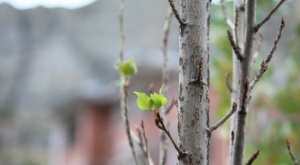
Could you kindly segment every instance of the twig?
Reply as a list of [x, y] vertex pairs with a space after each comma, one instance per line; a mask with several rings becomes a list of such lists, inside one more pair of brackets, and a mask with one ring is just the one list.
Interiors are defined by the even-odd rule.
[[294, 164], [294, 165], [298, 165], [298, 161], [296, 157], [291, 148], [290, 144], [288, 140], [286, 140], [286, 146], [288, 150], [290, 156]]
[[[139, 141], [138, 143], [145, 156], [145, 161], [147, 165], [154, 165], [154, 164], [149, 151], [148, 145], [147, 143], [147, 148], [145, 145], [147, 142], [146, 136], [145, 138], [144, 135], [143, 135], [145, 131], [143, 127], [141, 131], [139, 128], [137, 129]], [[147, 158], [146, 156], [147, 153]], [[143, 121], [142, 122], [143, 124]]]
[[239, 23], [238, 25], [239, 21], [239, 12], [240, 12], [238, 8], [237, 7], [234, 9], [235, 15], [234, 30], [236, 44], [238, 45], [239, 43], [238, 29]]
[[[163, 29], [163, 39], [161, 48], [163, 56], [162, 76], [162, 86], [164, 86], [163, 90], [162, 88], [162, 93], [163, 95], [167, 95], [168, 89], [169, 75], [168, 56], [168, 39], [170, 31], [173, 13], [171, 6], [170, 6], [168, 10], [167, 17], [166, 17]], [[162, 130], [160, 133], [160, 150], [159, 155], [160, 153], [159, 161], [159, 165], [164, 165], [166, 164], [167, 156], [168, 145], [166, 135]], [[168, 109], [164, 106], [161, 108], [162, 112], [162, 116], [163, 120], [167, 120], [166, 116], [167, 114]]]
[[229, 40], [233, 50], [234, 51], [236, 55], [238, 60], [241, 61], [243, 60], [243, 57], [240, 51], [240, 48], [239, 47], [234, 41], [232, 33], [231, 34], [230, 30], [227, 30], [227, 36]]
[[255, 32], [257, 32], [263, 24], [267, 22], [275, 12], [281, 5], [282, 3], [283, 5], [283, 2], [287, 1], [285, 0], [281, 0], [270, 12], [263, 20], [254, 27]]
[[141, 143], [142, 149], [143, 150], [146, 162], [147, 165], [149, 165], [149, 152], [147, 139], [145, 133], [144, 125], [143, 121], [141, 122], [142, 134], [139, 134]]
[[147, 158], [146, 159], [146, 154], [145, 147], [146, 149], [144, 142], [142, 132], [141, 130], [137, 128], [138, 135], [140, 143], [138, 143], [140, 147], [143, 152], [145, 157], [145, 161], [147, 165], [149, 165], [149, 162]]
[[129, 143], [132, 153], [133, 156], [135, 161], [135, 164], [138, 165], [137, 157], [135, 152], [134, 145], [131, 134], [130, 125], [128, 117], [128, 99], [127, 101], [128, 97], [128, 83], [125, 83], [122, 89], [121, 94], [122, 103], [121, 104], [122, 107], [121, 107], [123, 111], [123, 115], [125, 119], [126, 134], [127, 134], [128, 139]]
[[256, 84], [261, 78], [267, 69], [268, 67], [269, 62], [270, 62], [277, 47], [279, 41], [281, 37], [282, 31], [285, 25], [285, 23], [283, 19], [282, 19], [279, 30], [277, 36], [269, 53], [265, 61], [264, 59], [261, 64], [261, 67], [257, 75], [255, 76], [250, 85], [250, 90], [252, 90]]
[[124, 23], [124, 12], [125, 0], [121, 0], [120, 3], [120, 11], [119, 16], [120, 32], [120, 55], [119, 59], [120, 57], [120, 61], [121, 63], [124, 59], [124, 55], [125, 43], [125, 38]]
[[268, 63], [270, 62], [271, 58], [272, 58], [275, 51], [277, 47], [277, 45], [281, 37], [282, 31], [285, 25], [285, 22], [283, 18], [282, 18], [278, 34], [274, 42], [272, 49], [270, 51], [269, 55], [268, 55], [266, 60], [264, 60]]
[[[124, 80], [126, 81], [124, 85], [120, 88], [121, 101], [120, 101], [122, 113], [122, 117], [124, 122], [125, 122], [126, 132], [128, 138], [130, 149], [131, 147], [132, 154], [134, 158], [135, 164], [138, 165], [137, 157], [135, 152], [133, 140], [132, 132], [130, 128], [130, 125], [128, 117], [128, 91], [129, 79]], [[120, 57], [119, 55], [120, 62], [123, 62], [124, 58], [125, 40], [124, 21], [124, 12], [125, 0], [121, 0], [120, 3], [119, 23], [120, 25]]]
[[219, 121], [215, 124], [211, 126], [211, 127], [207, 130], [211, 132], [215, 130], [220, 126], [228, 120], [226, 119], [229, 119], [232, 114], [236, 112], [237, 106], [238, 105], [234, 102], [233, 101], [232, 107], [230, 111], [231, 112], [229, 112]]
[[165, 132], [171, 141], [174, 147], [177, 151], [179, 155], [179, 157], [183, 157], [187, 155], [187, 153], [186, 153], [180, 149], [174, 140], [169, 131], [166, 127], [163, 120], [158, 112], [154, 112], [155, 114], [155, 123], [158, 128]]
[[229, 78], [229, 74], [227, 73], [225, 78], [226, 80], [226, 84], [227, 88], [231, 94], [233, 91], [233, 89], [230, 83]]
[[257, 150], [251, 157], [246, 164], [246, 165], [250, 165], [256, 160], [259, 155], [260, 150]]
[[221, 6], [221, 7], [223, 14], [225, 20], [228, 26], [232, 29], [234, 29], [234, 25], [232, 21], [228, 16], [226, 5], [226, 4], [224, 0], [220, 0]]
[[171, 7], [168, 9], [168, 13], [164, 24], [163, 31], [163, 38], [162, 49], [161, 47], [164, 56], [167, 55], [168, 41], [168, 40], [170, 29], [173, 13], [173, 11]]
[[145, 134], [145, 130], [143, 121], [142, 120], [141, 126], [142, 130], [143, 138], [145, 142], [145, 148], [144, 153], [147, 165], [150, 165], [149, 160], [149, 152], [147, 139]]
[[167, 114], [171, 111], [174, 106], [176, 101], [177, 101], [176, 98], [173, 98], [172, 102], [171, 103], [167, 108], [165, 112], [165, 114]]
[[163, 59], [162, 76], [162, 86], [164, 86], [164, 88], [162, 90], [162, 94], [165, 95], [166, 95], [168, 90], [169, 74], [168, 57], [168, 52], [167, 54], [168, 46], [168, 39], [170, 31], [172, 18], [173, 14], [173, 12], [171, 8], [170, 9], [169, 7], [168, 12], [165, 22], [163, 30], [163, 40], [161, 48], [163, 55]]
[[173, 1], [175, 0], [168, 0], [169, 3], [175, 16], [178, 21], [180, 25], [181, 27], [182, 25], [182, 27], [186, 25], [186, 23], [181, 19], [179, 14], [175, 6]]

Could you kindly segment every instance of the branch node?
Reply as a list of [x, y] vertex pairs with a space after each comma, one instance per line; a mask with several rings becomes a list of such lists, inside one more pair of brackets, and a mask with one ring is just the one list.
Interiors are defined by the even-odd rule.
[[240, 62], [243, 61], [243, 57], [244, 58], [241, 53], [241, 51], [239, 47], [234, 41], [234, 39], [232, 33], [231, 34], [230, 30], [227, 29], [227, 36], [229, 40], [231, 45], [234, 52], [237, 57], [237, 58]]
[[191, 155], [187, 152], [181, 152], [183, 153], [179, 153], [177, 157], [179, 161], [180, 160], [184, 159], [186, 156]]
[[187, 23], [181, 19], [179, 14], [174, 4], [173, 0], [168, 0], [169, 3], [175, 16], [179, 23], [181, 27], [184, 27]]
[[186, 155], [185, 152], [180, 149], [177, 144], [174, 140], [169, 131], [166, 127], [161, 116], [160, 115], [158, 111], [156, 111], [155, 113], [154, 111], [155, 122], [156, 126], [164, 132], [165, 132], [171, 141], [174, 147], [177, 151], [179, 155], [179, 156], [183, 156]]

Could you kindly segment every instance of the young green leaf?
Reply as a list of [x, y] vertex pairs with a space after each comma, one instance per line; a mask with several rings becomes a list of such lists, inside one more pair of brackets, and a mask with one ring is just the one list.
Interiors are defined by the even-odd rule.
[[164, 96], [160, 94], [155, 93], [151, 94], [150, 93], [150, 97], [148, 96], [144, 93], [138, 92], [134, 92], [137, 96], [137, 104], [139, 108], [139, 109], [144, 110], [155, 110], [159, 109], [159, 108], [167, 103], [167, 98]]
[[151, 110], [154, 109], [159, 109], [159, 108], [167, 103], [167, 98], [162, 95], [155, 93], [153, 94], [151, 94], [150, 98], [153, 99], [153, 107], [152, 105]]
[[150, 110], [151, 106], [150, 99], [145, 93], [138, 92], [134, 92], [137, 96], [138, 97], [137, 100], [137, 104], [139, 108], [139, 109], [144, 110]]
[[128, 59], [130, 60], [124, 62], [120, 65], [118, 69], [119, 73], [125, 76], [130, 76], [137, 73], [137, 67], [135, 63], [133, 58]]

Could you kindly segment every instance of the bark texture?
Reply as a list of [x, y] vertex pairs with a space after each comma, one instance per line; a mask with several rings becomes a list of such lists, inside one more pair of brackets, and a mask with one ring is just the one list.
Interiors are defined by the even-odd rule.
[[[236, 44], [239, 48], [241, 53], [243, 53], [244, 49], [244, 45], [245, 31], [245, 5], [244, 0], [234, 0], [234, 34], [234, 39]], [[232, 88], [233, 89], [231, 95], [231, 103], [235, 102], [235, 103], [239, 104], [238, 94], [240, 75], [240, 62], [236, 57], [236, 56], [233, 51], [233, 55], [232, 57], [233, 61], [233, 65]], [[236, 125], [236, 113], [232, 115], [231, 128], [231, 132], [233, 132], [233, 136], [234, 136]], [[230, 147], [230, 164], [232, 164], [233, 144], [233, 142], [231, 138]]]
[[242, 165], [243, 161], [243, 155], [245, 139], [246, 123], [247, 111], [248, 107], [249, 95], [250, 90], [249, 89], [249, 76], [251, 68], [250, 67], [252, 59], [253, 49], [254, 36], [255, 32], [254, 33], [255, 19], [255, 7], [256, 5], [255, 0], [247, 0], [246, 3], [246, 36], [244, 46], [244, 57], [241, 63], [239, 93], [239, 99], [238, 110], [236, 118], [237, 118], [236, 122], [235, 135], [233, 145], [233, 153], [232, 157], [233, 161], [233, 165]]
[[180, 25], [180, 58], [179, 62], [180, 66], [179, 81], [179, 90], [178, 107], [179, 111], [178, 118], [178, 131], [179, 145], [180, 149], [186, 152], [187, 154], [178, 156], [178, 164], [181, 165], [191, 164], [198, 165], [205, 165], [209, 164], [209, 145], [210, 133], [206, 130], [209, 126], [209, 95], [208, 91], [209, 87], [209, 48], [208, 44], [209, 26], [209, 22], [210, 0], [180, 0], [180, 13], [182, 21], [186, 23]]

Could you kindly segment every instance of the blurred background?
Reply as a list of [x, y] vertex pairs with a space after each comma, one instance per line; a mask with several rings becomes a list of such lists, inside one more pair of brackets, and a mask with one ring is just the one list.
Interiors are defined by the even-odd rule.
[[[113, 165], [117, 164], [132, 165], [133, 161], [119, 107], [119, 87], [115, 85], [119, 73], [112, 67], [119, 57], [119, 0], [90, 0], [0, 0], [0, 165]], [[256, 150], [260, 149], [260, 155], [255, 164], [292, 164], [285, 146], [285, 140], [289, 139], [296, 155], [300, 156], [300, 115], [299, 111], [300, 105], [300, 11], [300, 0], [287, 0], [262, 29], [263, 37], [260, 54], [254, 64], [253, 75], [258, 71], [261, 61], [268, 53], [276, 36], [282, 16], [286, 23], [279, 45], [269, 68], [253, 92], [250, 108], [247, 133], [245, 159], [247, 160]], [[155, 91], [159, 89], [161, 82], [162, 54], [160, 49], [162, 42], [164, 20], [168, 9], [167, 1], [156, 0], [146, 1], [131, 1], [125, 3], [125, 32], [126, 36], [125, 59], [135, 58], [140, 72], [132, 78], [129, 95], [129, 116], [133, 130], [140, 127], [141, 120], [144, 120], [152, 157], [158, 163], [158, 151], [159, 135], [150, 113], [138, 111], [132, 91], [147, 92], [149, 85], [153, 84]], [[226, 34], [226, 26], [218, 0], [212, 4], [210, 41], [211, 45], [211, 122], [216, 121], [229, 111], [230, 105], [230, 95], [225, 84], [225, 73], [232, 73], [232, 54]], [[170, 100], [177, 95], [178, 61], [178, 24], [174, 18], [169, 39], [169, 50], [170, 84], [168, 96]], [[212, 164], [217, 165], [228, 164], [229, 121], [213, 134], [211, 149]], [[262, 20], [278, 1], [266, 0], [257, 3], [257, 21]], [[175, 107], [168, 116], [172, 134], [176, 137], [177, 112]], [[176, 152], [169, 143], [168, 164], [176, 164]], [[228, 13], [232, 13], [232, 1], [226, 1]], [[137, 146], [139, 159], [143, 163], [143, 155]]]

